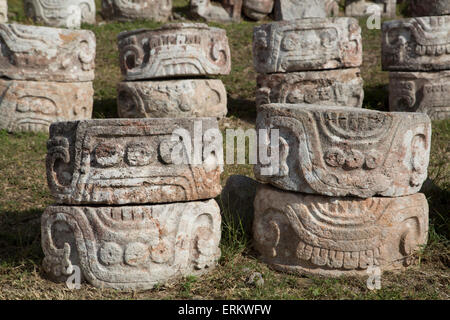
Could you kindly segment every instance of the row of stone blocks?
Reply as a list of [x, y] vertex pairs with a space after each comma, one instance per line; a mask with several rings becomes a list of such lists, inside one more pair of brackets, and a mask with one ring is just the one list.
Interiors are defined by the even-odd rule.
[[273, 153], [279, 147], [279, 160], [269, 164], [258, 164], [255, 168], [255, 176], [259, 181], [269, 183], [258, 186], [254, 203], [253, 234], [255, 245], [263, 260], [275, 269], [287, 272], [330, 276], [353, 275], [367, 275], [368, 267], [378, 267], [382, 270], [396, 270], [405, 268], [413, 262], [414, 253], [426, 244], [428, 228], [428, 205], [425, 196], [418, 192], [427, 176], [431, 136], [431, 123], [429, 117], [422, 113], [390, 113], [347, 107], [300, 104], [270, 104], [259, 106], [256, 125], [257, 130], [265, 129], [261, 142], [266, 140]]
[[[82, 278], [97, 287], [110, 287], [120, 289], [146, 289], [173, 279], [192, 274], [201, 274], [213, 269], [220, 255], [221, 214], [218, 204], [212, 199], [220, 193], [221, 158], [223, 153], [221, 139], [214, 139], [214, 134], [219, 134], [217, 120], [213, 118], [194, 118], [188, 119], [172, 118], [148, 119], [101, 119], [55, 123], [51, 125], [46, 162], [48, 185], [57, 203], [46, 209], [41, 219], [42, 247], [45, 254], [43, 267], [50, 277], [58, 281], [65, 281], [74, 271], [76, 265], [80, 268]], [[178, 161], [192, 155], [185, 149], [188, 145], [192, 146], [200, 161]]]
[[450, 5], [448, 1], [445, 7], [441, 1], [427, 1], [420, 4], [421, 12], [428, 13], [440, 13], [448, 15], [419, 17], [385, 22], [382, 27], [382, 62], [383, 70], [390, 71], [389, 94], [389, 103], [391, 111], [423, 112], [428, 114], [432, 120], [450, 118], [450, 17], [449, 13]]
[[259, 74], [257, 80], [256, 105], [271, 103], [302, 103], [322, 105], [336, 105], [358, 107], [362, 106], [364, 96], [363, 87], [363, 81], [360, 75], [360, 68], [362, 61], [362, 51], [361, 30], [357, 20], [353, 18], [313, 18], [290, 21], [276, 22], [255, 27], [253, 38], [253, 55], [254, 67]]
[[229, 74], [231, 67], [230, 50], [225, 30], [200, 23], [175, 23], [165, 25], [158, 29], [152, 30], [143, 29], [119, 33], [118, 41], [120, 65], [125, 81], [118, 83], [117, 95], [118, 115], [123, 118], [168, 117], [210, 117], [223, 118], [227, 112], [227, 97], [225, 88], [221, 80], [206, 77]]
[[49, 124], [55, 121], [86, 119], [91, 117], [93, 105], [93, 89], [92, 82], [94, 78], [96, 42], [94, 32], [83, 30], [72, 30], [14, 24], [0, 24], [0, 39], [2, 46], [0, 54], [0, 129], [5, 129], [12, 132], [19, 131], [41, 131], [48, 132]]
[[[81, 23], [94, 24], [96, 20], [96, 6], [94, 0], [23, 0], [24, 9], [27, 16], [38, 22], [49, 26], [71, 28], [80, 28]], [[171, 15], [172, 11], [172, 0], [141, 0], [137, 1], [123, 0], [102, 0], [101, 4], [102, 8], [101, 12], [104, 18], [113, 20], [126, 21], [140, 19], [147, 19], [157, 21], [167, 21]]]

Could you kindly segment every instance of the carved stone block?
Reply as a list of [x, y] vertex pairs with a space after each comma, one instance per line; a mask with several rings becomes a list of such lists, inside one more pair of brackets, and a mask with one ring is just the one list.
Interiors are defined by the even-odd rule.
[[443, 71], [439, 72], [391, 72], [389, 86], [389, 105], [391, 111], [397, 111], [420, 112], [426, 113], [433, 120], [438, 120], [450, 118], [450, 71]]
[[94, 80], [95, 54], [96, 44], [94, 32], [84, 30], [72, 30], [14, 24], [0, 24], [0, 45], [2, 49], [0, 53], [0, 76], [12, 79], [23, 80], [61, 81], [68, 82], [90, 81]]
[[357, 108], [336, 107], [302, 104], [270, 104], [257, 107], [258, 114], [256, 124], [256, 129], [267, 129], [259, 139], [273, 148], [272, 155], [278, 143], [279, 160], [261, 161], [255, 166], [255, 177], [261, 181], [270, 183], [284, 190], [331, 196], [353, 196], [365, 198], [377, 195], [391, 197], [402, 196], [417, 193], [426, 179], [430, 152], [431, 122], [428, 116], [422, 113], [389, 113]]
[[139, 0], [135, 1], [131, 0], [102, 0], [102, 14], [105, 18], [122, 21], [130, 21], [140, 19], [145, 19], [164, 22], [168, 20], [172, 12], [172, 0]]
[[0, 0], [0, 23], [6, 23], [8, 20], [8, 9], [7, 0]]
[[274, 19], [277, 21], [285, 21], [308, 18], [323, 18], [327, 17], [326, 4], [325, 5], [326, 0], [275, 0], [274, 11]]
[[227, 112], [227, 97], [225, 88], [221, 80], [205, 79], [194, 79], [190, 80], [143, 81], [120, 82], [117, 89], [118, 93], [117, 102], [119, 118], [164, 118], [171, 117], [175, 118], [192, 117], [212, 117], [221, 118], [225, 116]]
[[31, 81], [9, 80], [0, 79], [0, 129], [5, 129], [10, 132], [18, 132], [27, 131], [48, 133], [49, 127], [52, 122], [59, 121], [83, 119], [90, 119], [92, 114], [94, 89], [93, 91], [92, 82], [67, 83], [57, 82], [41, 82]]
[[94, 0], [23, 0], [25, 12], [26, 16], [36, 21], [36, 22], [55, 27], [76, 28], [80, 28], [81, 23], [95, 24], [95, 17], [96, 9]]
[[154, 205], [106, 207], [72, 206], [49, 206], [41, 217], [42, 248], [45, 254], [43, 267], [50, 277], [56, 280], [65, 281], [74, 270], [75, 265], [80, 268], [82, 278], [97, 288], [108, 287], [118, 289], [149, 289], [156, 285], [182, 276], [203, 274], [214, 268], [220, 255], [219, 243], [221, 234], [221, 217], [219, 207], [214, 200]]
[[359, 68], [318, 71], [266, 74], [260, 74], [257, 78], [256, 105], [274, 103], [300, 103], [315, 104], [337, 106], [362, 107], [364, 95], [363, 84]]
[[254, 66], [257, 72], [262, 73], [288, 72], [333, 69], [351, 67], [359, 67], [362, 62], [361, 30], [356, 19], [343, 17], [341, 18], [313, 19], [303, 19], [287, 22], [277, 22], [261, 25], [254, 28], [253, 41], [253, 56]]
[[274, 0], [244, 0], [243, 5], [243, 11], [246, 16], [251, 19], [254, 20], [258, 21], [262, 19], [272, 12], [274, 4]]
[[345, 5], [345, 12], [346, 16], [362, 17], [366, 16], [370, 16], [376, 13], [376, 12], [380, 12], [381, 16], [384, 17], [394, 18], [396, 15], [396, 8], [397, 0], [371, 0], [373, 1], [365, 0], [346, 0]]
[[339, 15], [340, 10], [339, 9], [339, 0], [326, 0], [325, 3], [325, 7], [326, 13], [328, 17], [338, 17]]
[[211, 27], [201, 23], [177, 23], [165, 25], [158, 29], [152, 30], [143, 29], [119, 33], [118, 38], [119, 56], [121, 69], [126, 80], [132, 80], [156, 78], [163, 78], [181, 76], [220, 75], [229, 74], [231, 67], [230, 51], [225, 30], [219, 28]]
[[420, 193], [408, 196], [395, 198], [374, 197], [366, 199], [330, 197], [283, 191], [263, 184], [258, 190], [254, 201], [255, 213], [253, 228], [254, 245], [261, 255], [261, 259], [275, 269], [290, 273], [320, 275], [329, 277], [348, 276], [367, 276], [369, 267], [378, 267], [382, 270], [401, 270], [413, 263], [415, 251], [426, 244], [428, 233], [428, 205], [425, 195]]
[[53, 123], [50, 128], [50, 138], [47, 144], [48, 151], [46, 162], [48, 183], [52, 194], [58, 203], [71, 204], [129, 204], [162, 203], [213, 198], [221, 193], [220, 175], [223, 170], [223, 156], [222, 143], [217, 121], [212, 118], [153, 118], [149, 119], [101, 119]]
[[446, 15], [450, 15], [450, 2], [447, 0], [410, 0], [409, 3], [411, 11], [414, 16], [433, 16]]
[[384, 22], [382, 26], [382, 62], [383, 70], [390, 71], [437, 71], [450, 69], [450, 16], [436, 16], [434, 17], [422, 17], [400, 20]]
[[190, 0], [190, 11], [193, 16], [197, 18], [201, 18], [207, 21], [224, 22], [240, 22], [243, 0], [221, 0], [214, 3], [209, 0]]

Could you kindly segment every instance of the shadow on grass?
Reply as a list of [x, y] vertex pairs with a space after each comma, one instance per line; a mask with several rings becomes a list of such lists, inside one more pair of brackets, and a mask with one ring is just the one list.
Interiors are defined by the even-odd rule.
[[255, 122], [256, 116], [256, 106], [255, 101], [250, 100], [246, 99], [234, 99], [228, 96], [228, 101], [227, 105], [228, 111], [227, 118], [232, 116], [244, 120]]
[[5, 264], [11, 266], [24, 266], [32, 268], [33, 265], [40, 265], [43, 258], [43, 253], [41, 247], [40, 218], [44, 210], [36, 209], [21, 211], [0, 211], [0, 265]]
[[386, 85], [378, 85], [374, 86], [364, 86], [364, 98], [363, 107], [369, 109], [381, 111], [389, 111], [389, 98], [388, 89]]
[[117, 102], [115, 98], [109, 98], [107, 99], [95, 99], [94, 102], [93, 109], [93, 113], [92, 117], [95, 118], [118, 118], [117, 109]]

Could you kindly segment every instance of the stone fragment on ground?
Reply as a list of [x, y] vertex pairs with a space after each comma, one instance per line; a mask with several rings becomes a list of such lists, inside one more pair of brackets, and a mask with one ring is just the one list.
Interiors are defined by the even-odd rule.
[[259, 73], [276, 73], [319, 70], [358, 67], [362, 64], [362, 52], [361, 31], [357, 19], [342, 17], [341, 18], [311, 19], [305, 19], [290, 21], [275, 22], [254, 27], [253, 42], [253, 60], [255, 69]]
[[312, 18], [323, 18], [327, 17], [326, 4], [327, 0], [275, 0], [274, 11], [274, 19], [277, 21], [287, 21], [299, 19]]
[[421, 112], [426, 113], [433, 120], [440, 120], [450, 118], [450, 71], [441, 71], [439, 72], [390, 72], [389, 79], [389, 105], [390, 111]]
[[413, 16], [421, 17], [422, 16], [433, 16], [446, 15], [450, 15], [450, 1], [446, 0], [409, 0], [409, 5]]
[[379, 13], [382, 17], [393, 18], [396, 16], [396, 8], [397, 0], [371, 0], [373, 1], [365, 0], [346, 0], [345, 5], [345, 15], [348, 16], [359, 17], [370, 16]]
[[132, 21], [142, 19], [163, 22], [167, 21], [171, 15], [172, 11], [172, 0], [141, 0], [137, 1], [123, 0], [102, 0], [102, 8], [101, 12], [104, 17], [111, 20], [126, 21]]
[[46, 209], [41, 218], [41, 227], [42, 247], [44, 254], [43, 267], [49, 277], [58, 281], [65, 281], [78, 267], [81, 272], [80, 278], [99, 288], [130, 289], [149, 289], [159, 284], [189, 275], [198, 275], [206, 273], [214, 268], [220, 256], [221, 219], [219, 207], [214, 200], [180, 203], [173, 203], [153, 205], [125, 206], [51, 206]]
[[243, 13], [249, 18], [253, 20], [259, 21], [266, 17], [266, 16], [272, 12], [274, 4], [274, 0], [244, 0], [243, 3]]
[[[396, 197], [417, 193], [426, 179], [430, 153], [431, 129], [430, 117], [422, 113], [407, 113], [403, 112], [393, 113], [346, 107], [336, 107], [302, 104], [270, 104], [257, 107], [258, 113], [256, 127], [260, 141], [266, 141], [267, 150], [272, 150], [267, 160], [260, 157], [258, 164], [254, 167], [255, 177], [262, 182], [266, 182], [285, 190], [332, 196], [352, 196], [365, 198], [376, 196]], [[279, 154], [278, 159], [273, 155]]]
[[428, 204], [425, 196], [420, 193], [402, 197], [392, 198], [375, 197], [364, 199], [352, 198], [330, 197], [283, 191], [267, 185], [259, 185], [255, 200], [255, 215], [253, 229], [254, 243], [262, 261], [279, 271], [300, 274], [320, 275], [329, 277], [348, 276], [369, 276], [371, 269], [378, 268], [382, 271], [403, 270], [414, 262], [414, 254], [426, 244], [428, 231]]
[[289, 73], [259, 74], [257, 78], [256, 105], [275, 103], [301, 103], [325, 105], [337, 106], [362, 107], [364, 97], [363, 82], [359, 68], [342, 69], [317, 71], [293, 72]]
[[216, 2], [212, 2], [211, 0], [190, 0], [190, 12], [193, 17], [203, 19], [209, 22], [218, 22], [222, 23], [227, 22], [240, 22], [243, 0], [220, 0]]
[[171, 23], [154, 30], [143, 29], [121, 32], [118, 36], [119, 58], [121, 70], [125, 80], [138, 80], [158, 78], [170, 78], [179, 77], [224, 75], [229, 74], [231, 67], [230, 51], [225, 30], [208, 26], [202, 23]]
[[173, 117], [177, 118], [190, 117], [210, 117], [223, 118], [227, 113], [227, 97], [225, 88], [221, 80], [209, 79], [185, 79], [181, 80], [125, 81], [119, 83], [117, 89], [117, 99], [118, 115], [122, 118], [154, 118]]
[[74, 28], [80, 28], [81, 23], [95, 24], [96, 20], [95, 19], [96, 9], [94, 0], [33, 0], [23, 0], [25, 13], [27, 17], [32, 19], [36, 22], [53, 27]]
[[220, 175], [223, 170], [223, 156], [221, 136], [216, 118], [152, 118], [150, 119], [101, 119], [53, 123], [50, 128], [50, 137], [47, 144], [48, 151], [46, 161], [49, 188], [57, 203], [66, 204], [103, 204], [112, 205], [162, 203], [181, 201], [189, 201], [213, 198], [221, 193]]

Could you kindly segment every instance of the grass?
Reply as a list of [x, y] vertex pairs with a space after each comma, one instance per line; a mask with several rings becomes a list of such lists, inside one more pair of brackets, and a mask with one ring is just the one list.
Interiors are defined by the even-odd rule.
[[[349, 278], [331, 279], [316, 277], [301, 277], [275, 272], [257, 260], [248, 234], [243, 231], [242, 225], [230, 218], [230, 214], [223, 211], [222, 238], [221, 246], [222, 256], [216, 269], [209, 274], [201, 277], [187, 277], [181, 280], [157, 286], [153, 290], [124, 292], [108, 289], [97, 289], [84, 283], [80, 290], [70, 290], [63, 284], [50, 282], [42, 273], [41, 264], [43, 256], [40, 245], [40, 217], [45, 207], [52, 203], [45, 176], [46, 134], [9, 134], [0, 130], [0, 299], [238, 299], [450, 299], [449, 219], [450, 149], [450, 120], [433, 122], [433, 132], [429, 179], [423, 189], [430, 204], [430, 233], [427, 247], [418, 254], [418, 263], [404, 273], [382, 273], [382, 290], [371, 291], [366, 288], [366, 278]], [[227, 89], [229, 115], [219, 123], [222, 129], [241, 127], [245, 129], [253, 127], [256, 115], [254, 96], [256, 74], [252, 66], [251, 45], [252, 30], [256, 23], [245, 21], [239, 24], [215, 25], [226, 29], [230, 43], [232, 56], [232, 71], [230, 75], [221, 77]], [[94, 118], [105, 118], [116, 117], [116, 83], [121, 80], [116, 43], [116, 36], [120, 31], [141, 28], [154, 28], [161, 24], [145, 21], [138, 21], [126, 23], [105, 23], [98, 14], [96, 26], [82, 26], [95, 32], [97, 39], [97, 47], [94, 113]], [[381, 71], [380, 58], [380, 30], [368, 30], [363, 19], [360, 23], [363, 31], [364, 61], [361, 71], [364, 82], [365, 98], [363, 107], [378, 110], [386, 110], [388, 74]], [[20, 0], [8, 1], [10, 20], [33, 24], [24, 16]], [[226, 165], [222, 178], [223, 185], [229, 175], [236, 174], [252, 176], [252, 165]], [[182, 17], [188, 17], [187, 0], [176, 0], [174, 11]], [[252, 272], [259, 272], [263, 275], [264, 285], [259, 287], [246, 283]]]

